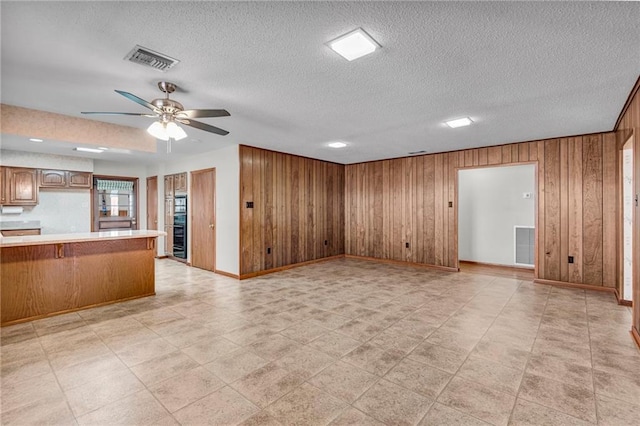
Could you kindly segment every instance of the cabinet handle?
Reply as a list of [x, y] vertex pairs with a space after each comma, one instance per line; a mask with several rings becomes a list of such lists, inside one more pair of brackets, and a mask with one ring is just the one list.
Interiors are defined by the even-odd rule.
[[60, 258], [64, 258], [64, 244], [60, 243], [58, 244], [56, 244], [56, 253], [55, 258], [62, 259]]

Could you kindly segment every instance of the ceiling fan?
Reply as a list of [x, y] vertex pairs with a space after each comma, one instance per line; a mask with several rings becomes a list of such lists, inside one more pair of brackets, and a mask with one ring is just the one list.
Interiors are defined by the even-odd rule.
[[229, 132], [220, 128], [192, 119], [230, 116], [229, 112], [223, 109], [193, 109], [185, 110], [182, 104], [169, 98], [169, 95], [175, 91], [177, 87], [174, 83], [162, 81], [158, 83], [158, 88], [165, 94], [164, 98], [155, 99], [149, 102], [137, 96], [127, 92], [119, 90], [114, 90], [119, 94], [151, 110], [151, 113], [107, 112], [80, 112], [84, 114], [122, 115], [150, 117], [159, 119], [146, 130], [151, 134], [159, 139], [167, 141], [170, 139], [179, 140], [187, 136], [183, 129], [179, 127], [176, 123], [182, 124], [202, 130], [224, 136], [228, 134]]

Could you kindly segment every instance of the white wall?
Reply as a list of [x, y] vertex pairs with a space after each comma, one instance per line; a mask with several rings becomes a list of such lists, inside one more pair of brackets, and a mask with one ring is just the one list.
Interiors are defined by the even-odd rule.
[[[199, 155], [156, 165], [147, 168], [147, 176], [158, 176], [158, 230], [164, 230], [164, 175], [212, 168], [216, 168], [216, 269], [233, 274], [239, 274], [239, 147], [235, 145]], [[191, 241], [191, 230], [190, 215], [188, 215], [188, 241]], [[164, 241], [159, 241], [159, 253], [163, 255]], [[188, 172], [188, 188], [191, 184], [191, 176]], [[188, 259], [191, 259], [191, 251], [189, 246]], [[191, 207], [189, 199], [188, 207], [190, 212]]]
[[[0, 214], [0, 221], [40, 221], [42, 228], [42, 234], [50, 234], [84, 232], [91, 232], [91, 213], [90, 206], [91, 198], [89, 189], [64, 190], [49, 189], [40, 191], [38, 206], [25, 206], [20, 214]], [[92, 159], [7, 150], [0, 151], [1, 164], [6, 166], [83, 171], [93, 171], [93, 163]]]
[[[535, 179], [535, 165], [520, 165], [460, 170], [458, 178], [458, 216], [459, 260], [505, 265], [514, 265], [514, 225], [535, 226], [535, 200], [536, 196]], [[523, 199], [523, 193], [531, 193], [531, 199]]]

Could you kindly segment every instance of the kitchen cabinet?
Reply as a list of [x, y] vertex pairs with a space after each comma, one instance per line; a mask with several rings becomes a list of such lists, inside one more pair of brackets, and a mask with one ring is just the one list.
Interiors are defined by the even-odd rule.
[[169, 255], [173, 255], [173, 236], [174, 214], [174, 198], [166, 198], [165, 201], [165, 231], [167, 234], [165, 237], [165, 254]]
[[175, 193], [174, 188], [174, 175], [168, 175], [164, 177], [164, 188], [165, 198], [170, 198], [174, 197]]
[[6, 201], [6, 194], [5, 181], [6, 183], [5, 174], [5, 168], [1, 166], [0, 167], [0, 204], [4, 205]]
[[15, 236], [41, 235], [40, 229], [21, 229], [19, 230], [5, 230], [1, 231], [2, 236], [6, 237]]
[[67, 183], [69, 188], [85, 188], [90, 189], [92, 186], [92, 173], [87, 172], [67, 171]]
[[6, 201], [3, 205], [16, 206], [35, 206], [38, 202], [37, 169], [10, 167], [5, 167], [6, 191]]
[[67, 175], [65, 171], [59, 170], [48, 170], [44, 169], [40, 171], [40, 179], [39, 186], [45, 188], [65, 188], [67, 185]]
[[183, 173], [175, 174], [174, 177], [174, 193], [181, 192], [187, 192], [187, 174], [188, 173], [184, 172]]
[[40, 188], [55, 188], [59, 189], [72, 188], [83, 188], [90, 189], [92, 186], [92, 174], [89, 172], [67, 171], [61, 170], [52, 170], [44, 169], [40, 171], [40, 175], [39, 184]]

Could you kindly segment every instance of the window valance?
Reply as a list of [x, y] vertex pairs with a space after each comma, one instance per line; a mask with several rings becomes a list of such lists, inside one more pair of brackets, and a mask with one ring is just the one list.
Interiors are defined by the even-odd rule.
[[134, 182], [130, 181], [112, 180], [96, 179], [96, 189], [99, 191], [111, 191], [115, 190], [123, 192], [132, 192]]

